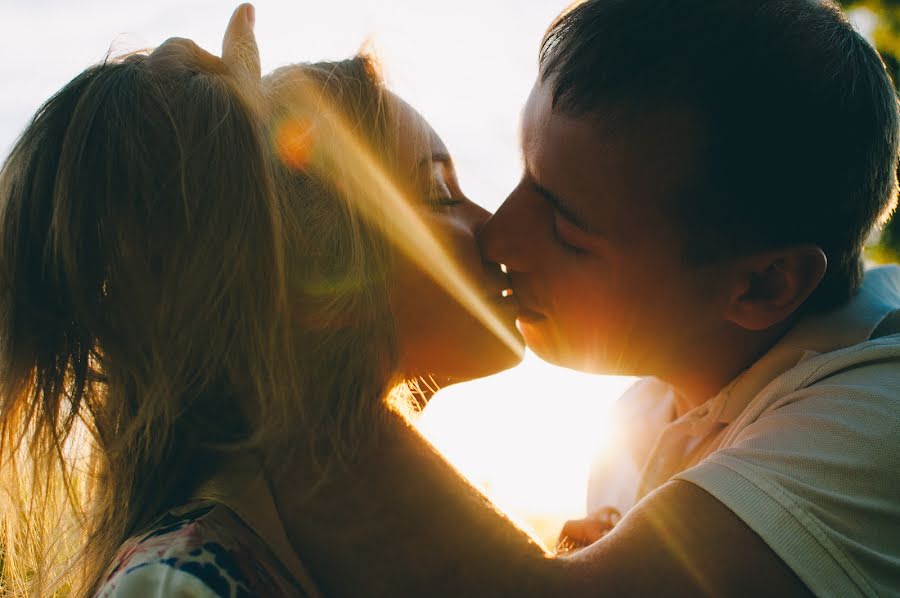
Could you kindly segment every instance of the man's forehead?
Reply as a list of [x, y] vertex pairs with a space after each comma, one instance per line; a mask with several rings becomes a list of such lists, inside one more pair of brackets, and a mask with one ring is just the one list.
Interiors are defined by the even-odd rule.
[[690, 111], [676, 107], [661, 107], [654, 110], [626, 113], [611, 109], [582, 116], [570, 116], [552, 106], [552, 82], [537, 82], [533, 88], [523, 113], [521, 139], [526, 171], [576, 213], [581, 213], [589, 224], [601, 225], [594, 220], [604, 217], [601, 209], [615, 209], [615, 202], [642, 203], [657, 210], [676, 196], [680, 197], [682, 189], [699, 172], [701, 143], [698, 121]]
[[552, 90], [548, 84], [538, 79], [533, 86], [527, 99], [522, 115], [520, 133], [523, 149], [527, 149], [536, 139], [549, 120], [552, 115]]
[[702, 119], [698, 118], [696, 109], [682, 103], [669, 102], [657, 104], [646, 98], [598, 101], [597, 105], [588, 109], [567, 110], [565, 100], [555, 99], [554, 78], [545, 80], [538, 79], [532, 88], [523, 111], [521, 122], [523, 145], [529, 137], [533, 140], [539, 132], [551, 124], [558, 128], [568, 128], [589, 133], [600, 145], [621, 144], [650, 140], [655, 137], [665, 142], [674, 141], [678, 144], [695, 146], [703, 134]]

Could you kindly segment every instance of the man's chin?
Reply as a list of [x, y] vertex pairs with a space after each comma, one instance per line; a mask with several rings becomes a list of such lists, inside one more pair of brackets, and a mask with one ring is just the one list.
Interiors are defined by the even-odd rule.
[[518, 326], [529, 350], [544, 361], [556, 366], [588, 374], [603, 375], [633, 375], [622, 358], [611, 359], [606, 351], [601, 354], [596, 351], [564, 343], [558, 338], [551, 338], [545, 331], [531, 324], [519, 322]]
[[439, 377], [441, 386], [447, 386], [490, 376], [512, 368], [520, 364], [525, 356], [525, 345], [523, 341], [512, 347], [500, 342], [496, 341], [487, 349], [467, 353], [463, 359], [455, 360], [451, 366], [440, 368], [438, 374], [433, 373], [432, 376]]
[[524, 339], [527, 348], [542, 360], [551, 364], [561, 367], [572, 369], [578, 369], [571, 366], [571, 359], [566, 358], [571, 356], [562, 349], [559, 342], [554, 342], [542, 327], [528, 321], [523, 320], [519, 320], [516, 325]]

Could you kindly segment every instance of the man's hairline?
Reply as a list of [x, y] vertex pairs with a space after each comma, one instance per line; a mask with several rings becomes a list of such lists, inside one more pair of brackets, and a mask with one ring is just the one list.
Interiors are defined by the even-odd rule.
[[[663, 118], [663, 110], [675, 110], [694, 121], [694, 129], [700, 137], [702, 126], [697, 107], [684, 102], [677, 106], [662, 107], [654, 109], [645, 104], [629, 110], [618, 111], [615, 106], [606, 113], [602, 107], [587, 107], [577, 110], [566, 109], [560, 100], [566, 95], [567, 91], [560, 94], [557, 86], [558, 76], [557, 68], [545, 68], [542, 63], [537, 82], [541, 86], [549, 86], [551, 114], [585, 122], [593, 129], [597, 129], [601, 119], [618, 116], [623, 119], [614, 127], [609, 126], [608, 122], [604, 124], [603, 134], [631, 138], [644, 132], [635, 123], [644, 120], [649, 123], [655, 118]], [[692, 267], [702, 267], [720, 260], [691, 259], [689, 236], [691, 231], [687, 229], [673, 211], [689, 209], [683, 193], [673, 193], [664, 199], [652, 202], [651, 209], [672, 225], [682, 242], [680, 249], [682, 263]], [[524, 157], [525, 149], [528, 144], [523, 135], [523, 164], [526, 177], [535, 185], [543, 189], [556, 200], [549, 202], [558, 209], [560, 203], [565, 209], [571, 202], [565, 202], [550, 190], [544, 188], [533, 175]], [[707, 161], [702, 158], [702, 152], [699, 147], [692, 150], [695, 157], [695, 171], [691, 176], [694, 183], [708, 181]], [[572, 218], [573, 212], [563, 210], [557, 210], [568, 219], [590, 233], [591, 229], [582, 225], [583, 218]], [[720, 259], [735, 257], [730, 254]], [[688, 180], [687, 188], [691, 186]]]

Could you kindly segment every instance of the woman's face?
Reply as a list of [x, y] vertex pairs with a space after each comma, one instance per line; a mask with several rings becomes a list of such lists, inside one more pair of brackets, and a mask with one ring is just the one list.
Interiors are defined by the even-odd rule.
[[416, 181], [410, 199], [420, 217], [456, 264], [472, 281], [476, 295], [485, 300], [520, 345], [513, 347], [498, 338], [420, 265], [409, 256], [398, 255], [392, 277], [390, 298], [397, 326], [400, 354], [399, 371], [406, 377], [431, 376], [443, 384], [481, 377], [512, 367], [521, 360], [523, 345], [515, 328], [517, 308], [513, 299], [503, 297], [510, 284], [498, 265], [483, 262], [475, 238], [476, 232], [490, 214], [466, 197], [460, 189], [452, 161], [442, 141], [420, 114], [398, 97], [390, 96], [397, 119], [398, 145], [398, 167]]

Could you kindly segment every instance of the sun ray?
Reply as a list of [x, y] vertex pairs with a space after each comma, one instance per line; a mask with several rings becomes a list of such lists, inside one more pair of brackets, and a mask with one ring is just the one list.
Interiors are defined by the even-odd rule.
[[290, 104], [296, 113], [276, 130], [273, 145], [288, 165], [317, 170], [318, 174], [337, 180], [347, 191], [346, 195], [360, 214], [378, 227], [390, 242], [427, 273], [512, 351], [519, 355], [523, 354], [523, 343], [507, 326], [495, 307], [481, 294], [469, 275], [461, 269], [420, 217], [413, 205], [387, 173], [380, 161], [354, 131], [352, 127], [313, 84], [307, 81], [295, 81], [293, 87], [294, 96]]

